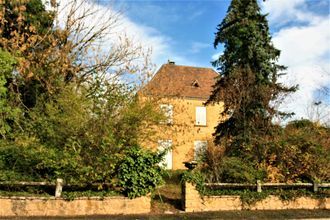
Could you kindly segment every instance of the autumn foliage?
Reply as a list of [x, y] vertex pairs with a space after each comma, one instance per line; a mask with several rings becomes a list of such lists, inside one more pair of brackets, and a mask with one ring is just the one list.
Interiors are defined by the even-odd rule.
[[[84, 8], [85, 1], [72, 0], [66, 5], [67, 13], [60, 23], [57, 19], [60, 13], [56, 4], [51, 10], [46, 10], [41, 0], [5, 0], [0, 2], [0, 62], [1, 66], [0, 87], [0, 180], [32, 180], [36, 181], [40, 180], [53, 181], [57, 178], [63, 178], [66, 182], [83, 184], [98, 183], [125, 183], [125, 175], [118, 176], [119, 167], [131, 147], [139, 151], [140, 159], [158, 157], [158, 153], [146, 152], [139, 146], [138, 136], [147, 136], [149, 131], [145, 124], [156, 123], [162, 116], [151, 102], [139, 103], [135, 95], [139, 85], [127, 83], [125, 74], [143, 76], [142, 73], [148, 74], [148, 55], [140, 45], [132, 42], [124, 36], [119, 37], [109, 34], [109, 30], [118, 24], [119, 14], [109, 11], [108, 18], [99, 22], [97, 26], [88, 26], [87, 20], [98, 12], [91, 8]], [[104, 52], [103, 43], [106, 37], [113, 38], [114, 45], [106, 45], [108, 50]], [[158, 179], [151, 186], [147, 185], [146, 194], [158, 184], [159, 176], [155, 175]], [[152, 166], [158, 167], [156, 159]], [[139, 60], [142, 65], [136, 65]], [[145, 129], [139, 129], [142, 124]], [[132, 197], [139, 196], [133, 193]]]

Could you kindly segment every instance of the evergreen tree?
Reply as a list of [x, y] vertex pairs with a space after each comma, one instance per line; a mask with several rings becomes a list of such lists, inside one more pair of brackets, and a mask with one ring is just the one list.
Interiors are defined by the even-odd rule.
[[266, 16], [262, 14], [258, 5], [257, 0], [232, 0], [231, 4], [223, 21], [218, 25], [214, 43], [215, 49], [220, 43], [224, 44], [224, 53], [213, 64], [219, 72], [219, 75], [213, 91], [207, 103], [213, 103], [224, 102], [224, 111], [222, 115], [225, 119], [219, 123], [214, 134], [216, 143], [226, 147], [228, 156], [238, 156], [248, 159], [254, 158], [260, 161], [262, 158], [263, 144], [261, 140], [270, 135], [273, 130], [272, 120], [275, 115], [284, 116], [288, 116], [289, 114], [277, 111], [275, 107], [275, 102], [286, 93], [295, 91], [296, 87], [286, 87], [277, 82], [278, 78], [287, 67], [278, 64], [277, 62], [280, 55], [280, 51], [274, 47], [272, 43]]

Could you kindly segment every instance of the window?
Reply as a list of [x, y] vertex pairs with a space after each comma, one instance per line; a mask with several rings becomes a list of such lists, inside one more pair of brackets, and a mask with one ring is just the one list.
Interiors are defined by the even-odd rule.
[[167, 169], [172, 169], [172, 140], [159, 140], [158, 143], [158, 150], [160, 151], [167, 150], [167, 152], [163, 159], [163, 161], [159, 165]]
[[206, 126], [206, 107], [202, 107], [198, 106], [197, 108], [196, 106], [196, 125], [205, 126]]
[[173, 106], [169, 104], [161, 104], [160, 107], [161, 110], [164, 114], [166, 118], [163, 123], [166, 124], [172, 124], [173, 122]]
[[207, 147], [207, 141], [194, 141], [194, 160], [198, 160], [205, 154]]

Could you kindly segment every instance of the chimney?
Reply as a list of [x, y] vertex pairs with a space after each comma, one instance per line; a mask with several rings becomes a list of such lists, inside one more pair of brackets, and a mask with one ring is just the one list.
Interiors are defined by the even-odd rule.
[[175, 62], [170, 60], [168, 60], [168, 64], [173, 65], [175, 65]]

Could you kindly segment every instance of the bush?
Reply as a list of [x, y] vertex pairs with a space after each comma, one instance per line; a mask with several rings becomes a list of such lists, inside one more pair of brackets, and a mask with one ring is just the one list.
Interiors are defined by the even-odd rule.
[[143, 149], [138, 146], [134, 146], [125, 151], [125, 156], [119, 166], [118, 174], [119, 184], [123, 189], [123, 193], [130, 198], [136, 198], [134, 197], [144, 196], [155, 189], [159, 185], [163, 183], [162, 174], [163, 171], [159, 164], [166, 152], [155, 153], [149, 150]]
[[[276, 136], [268, 152], [268, 158], [267, 162], [269, 167], [275, 167], [277, 171], [277, 181], [291, 182], [304, 181], [302, 182], [321, 181], [330, 181], [330, 176], [329, 172], [330, 166], [330, 150], [329, 146], [330, 140], [330, 129], [326, 127], [322, 127], [317, 124], [307, 120], [299, 120], [288, 123], [284, 130], [284, 134]], [[269, 173], [270, 177], [272, 174], [270, 171]]]
[[184, 172], [183, 176], [181, 181], [183, 182], [187, 182], [192, 183], [197, 186], [196, 187], [196, 188], [199, 192], [199, 193], [203, 195], [204, 194], [206, 189], [205, 184], [206, 180], [205, 179], [205, 175], [201, 172], [197, 170], [192, 170], [194, 171], [188, 171]]
[[264, 179], [265, 176], [265, 172], [263, 170], [259, 170], [255, 169], [253, 164], [247, 161], [243, 161], [241, 158], [233, 157], [224, 157], [221, 164], [220, 165], [221, 167], [220, 172], [221, 180], [222, 182], [243, 183], [255, 183], [258, 179], [260, 180]]
[[[291, 122], [285, 127], [274, 126], [271, 133], [267, 136], [261, 136], [256, 139], [253, 144], [245, 145], [246, 152], [238, 151], [234, 154], [230, 154], [231, 150], [221, 146], [214, 146], [207, 152], [205, 163], [202, 167], [202, 171], [206, 176], [207, 181], [212, 182], [255, 182], [257, 179], [269, 182], [327, 182], [330, 180], [329, 168], [330, 170], [330, 128], [307, 120], [297, 120]], [[242, 140], [238, 145], [244, 142]]]

